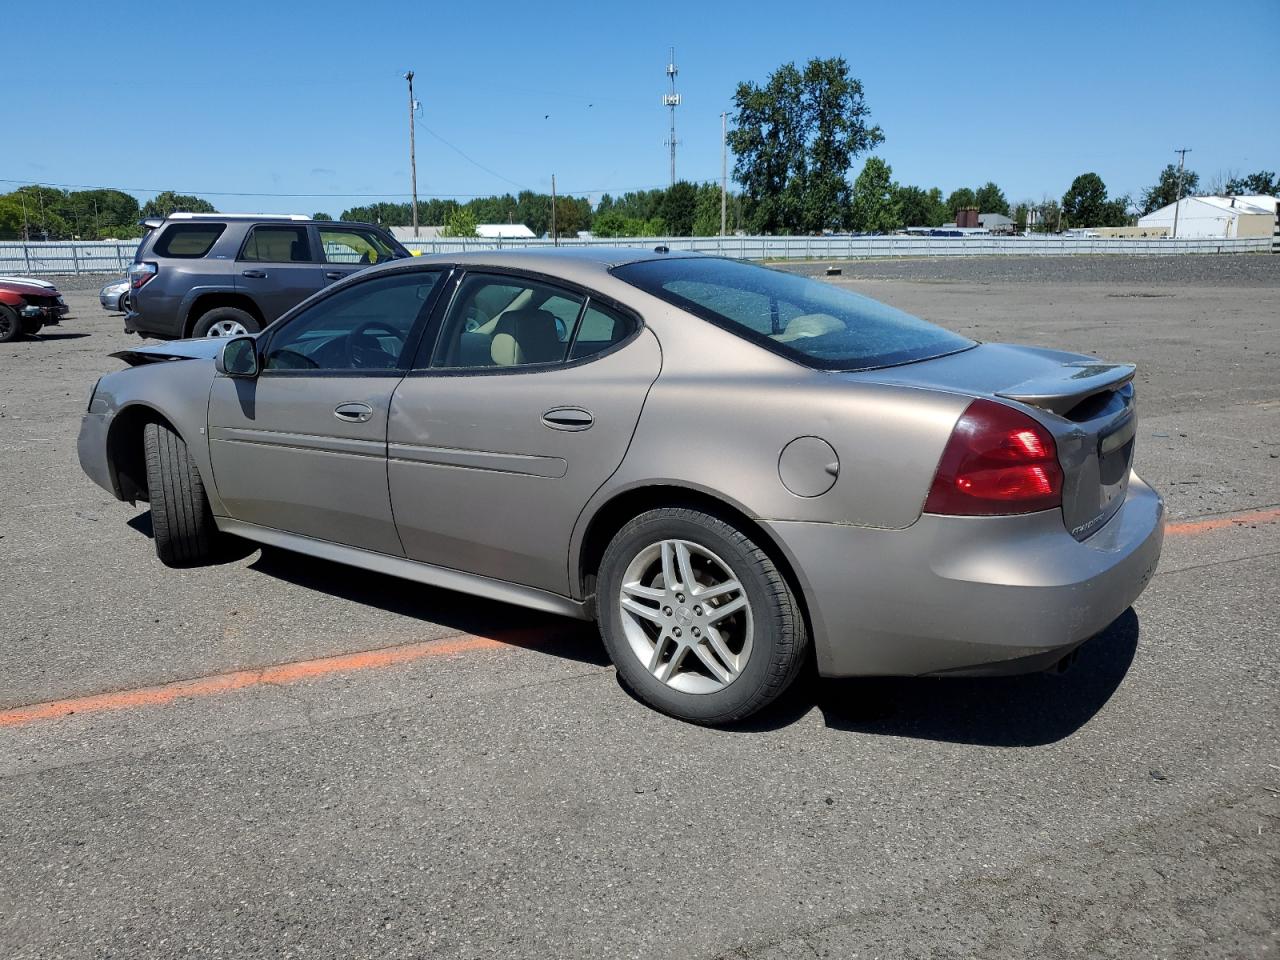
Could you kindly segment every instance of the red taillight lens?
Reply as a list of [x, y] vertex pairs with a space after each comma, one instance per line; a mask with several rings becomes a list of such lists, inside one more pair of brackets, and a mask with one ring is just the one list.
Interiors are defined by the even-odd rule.
[[157, 264], [150, 262], [134, 263], [127, 270], [132, 290], [139, 289], [157, 274], [158, 270]]
[[943, 453], [924, 509], [926, 513], [978, 516], [1020, 514], [1060, 507], [1063, 477], [1053, 437], [1043, 426], [1029, 416], [1003, 404], [987, 400], [976, 400], [968, 407], [956, 425]]

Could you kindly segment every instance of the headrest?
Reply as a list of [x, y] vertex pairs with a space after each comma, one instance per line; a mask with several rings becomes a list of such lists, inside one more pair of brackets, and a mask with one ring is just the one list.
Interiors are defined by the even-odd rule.
[[530, 363], [556, 362], [563, 358], [565, 346], [559, 339], [555, 315], [540, 309], [527, 308], [507, 312], [500, 317], [494, 330], [491, 345], [491, 358], [496, 365], [509, 366]]

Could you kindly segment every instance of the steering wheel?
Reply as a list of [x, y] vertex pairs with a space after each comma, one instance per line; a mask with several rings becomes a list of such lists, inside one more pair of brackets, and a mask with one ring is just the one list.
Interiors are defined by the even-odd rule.
[[[399, 351], [404, 345], [404, 336], [402, 332], [393, 327], [387, 322], [379, 320], [370, 320], [360, 325], [349, 334], [346, 341], [347, 355], [349, 366], [355, 368], [385, 369], [394, 365]], [[373, 329], [388, 334], [400, 345], [397, 354], [388, 353], [376, 337], [370, 334]]]

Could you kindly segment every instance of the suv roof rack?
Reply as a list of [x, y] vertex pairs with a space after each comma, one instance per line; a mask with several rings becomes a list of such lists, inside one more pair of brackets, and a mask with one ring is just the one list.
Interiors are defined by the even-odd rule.
[[297, 214], [264, 214], [242, 213], [209, 213], [171, 212], [166, 219], [181, 220], [204, 218], [231, 219], [276, 220], [305, 221], [311, 220], [309, 216]]

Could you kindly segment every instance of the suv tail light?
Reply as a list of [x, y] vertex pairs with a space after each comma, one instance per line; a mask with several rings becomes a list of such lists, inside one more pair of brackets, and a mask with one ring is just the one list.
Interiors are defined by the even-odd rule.
[[131, 289], [138, 290], [157, 274], [158, 270], [157, 264], [153, 262], [133, 263], [127, 270]]
[[1030, 416], [998, 402], [981, 399], [972, 402], [955, 426], [941, 458], [923, 511], [931, 514], [982, 516], [1029, 513], [1061, 506], [1063, 474], [1057, 458], [1056, 445], [1050, 433]]

